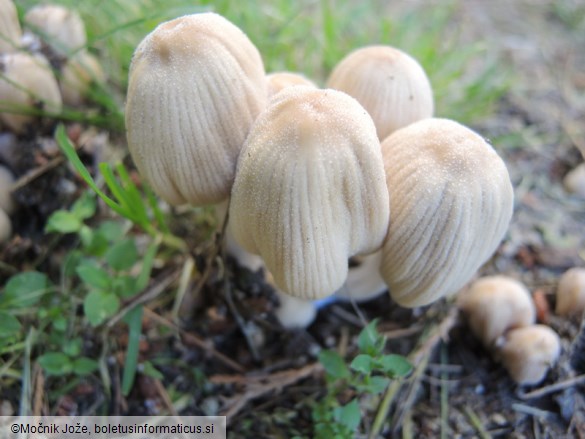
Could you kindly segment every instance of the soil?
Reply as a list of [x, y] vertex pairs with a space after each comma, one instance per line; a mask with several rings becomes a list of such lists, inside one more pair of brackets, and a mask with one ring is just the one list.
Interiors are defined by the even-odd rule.
[[[326, 394], [323, 370], [316, 358], [322, 348], [336, 349], [350, 358], [356, 353], [356, 338], [364, 323], [379, 317], [379, 330], [388, 337], [387, 351], [408, 356], [418, 368], [399, 388], [380, 437], [436, 437], [585, 438], [585, 367], [571, 366], [583, 345], [575, 349], [580, 322], [554, 315], [554, 295], [559, 276], [570, 267], [585, 266], [585, 201], [563, 189], [562, 178], [585, 157], [585, 5], [578, 1], [498, 1], [459, 2], [456, 25], [463, 41], [484, 41], [513, 72], [515, 85], [499, 104], [495, 114], [473, 127], [491, 140], [508, 167], [515, 190], [515, 212], [509, 231], [497, 252], [478, 274], [507, 274], [524, 282], [541, 301], [539, 318], [562, 336], [563, 353], [542, 384], [520, 388], [473, 336], [452, 302], [444, 300], [425, 308], [411, 310], [398, 307], [387, 295], [363, 304], [334, 303], [321, 309], [315, 322], [306, 330], [284, 331], [273, 316], [278, 300], [260, 273], [251, 273], [228, 258], [218, 262], [215, 243], [200, 230], [211, 230], [204, 214], [196, 224], [190, 211], [175, 210], [172, 228], [178, 236], [187, 236], [195, 269], [180, 310], [181, 329], [170, 322], [174, 287], [150, 302], [144, 318], [140, 361], [150, 360], [162, 374], [162, 378], [140, 373], [129, 397], [121, 397], [117, 381], [106, 392], [97, 380], [87, 379], [52, 401], [43, 393], [44, 411], [57, 414], [96, 414], [97, 409], [113, 414], [151, 414], [175, 412], [192, 415], [227, 414], [229, 437], [283, 438], [312, 436], [311, 406]], [[85, 187], [63, 162], [51, 141], [35, 132], [21, 139], [3, 133], [0, 143], [0, 159], [24, 179], [29, 170], [43, 168], [38, 178], [26, 181], [15, 194], [21, 206], [15, 222], [16, 238], [0, 249], [1, 280], [28, 267], [58, 273], [59, 251], [73, 243], [50, 240], [41, 231], [50, 212], [69, 205]], [[125, 326], [117, 325], [109, 334], [113, 347], [110, 364], [112, 376], [119, 376], [127, 339]], [[150, 289], [171, 279], [174, 286], [188, 259], [176, 258], [155, 269]], [[90, 148], [80, 148], [83, 161], [91, 167], [103, 156], [103, 137]], [[2, 390], [0, 411], [18, 407], [18, 384]], [[379, 400], [362, 398], [363, 426], [371, 426]], [[16, 142], [29, 142], [35, 155], [6, 159]], [[87, 342], [99, 355], [99, 338], [86, 333]], [[421, 8], [421, 2], [401, 2], [389, 8]], [[74, 124], [68, 127], [71, 138], [79, 138], [84, 129]], [[48, 393], [58, 382], [47, 378], [44, 392]]]

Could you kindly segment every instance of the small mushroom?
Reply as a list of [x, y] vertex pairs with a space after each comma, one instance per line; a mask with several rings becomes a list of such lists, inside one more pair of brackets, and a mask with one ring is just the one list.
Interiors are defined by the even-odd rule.
[[585, 307], [585, 268], [574, 267], [568, 270], [560, 278], [556, 294], [556, 306], [555, 311], [558, 315], [567, 316], [576, 315], [578, 316], [584, 313]]
[[12, 226], [11, 221], [8, 215], [4, 210], [0, 208], [0, 243], [6, 242], [10, 237], [12, 233]]
[[534, 385], [540, 383], [545, 377], [549, 369], [558, 359], [561, 349], [560, 338], [550, 327], [543, 325], [533, 325], [511, 330], [506, 334], [505, 339], [498, 352], [502, 363], [514, 381], [521, 385]]
[[0, 120], [14, 132], [21, 133], [26, 129], [27, 125], [33, 122], [36, 114], [40, 112], [54, 114], [61, 112], [62, 101], [57, 81], [47, 60], [40, 55], [31, 55], [21, 52], [5, 54], [0, 56], [0, 69], [3, 74], [0, 78]]
[[271, 97], [283, 89], [290, 86], [303, 85], [313, 87], [317, 87], [312, 81], [308, 79], [304, 76], [300, 74], [291, 72], [276, 72], [267, 75], [268, 97]]
[[401, 50], [388, 46], [377, 46], [365, 47], [354, 51], [341, 60], [328, 78], [327, 87], [343, 91], [357, 99], [372, 117], [376, 126], [379, 139], [383, 140], [391, 133], [413, 122], [426, 118], [432, 117], [434, 109], [433, 95], [429, 79], [420, 64], [413, 58]]
[[315, 299], [329, 296], [341, 287], [347, 276], [349, 256], [371, 252], [379, 248], [387, 230], [389, 218], [389, 201], [384, 175], [380, 147], [372, 120], [356, 100], [339, 91], [316, 89], [304, 86], [287, 87], [272, 98], [267, 109], [261, 114], [252, 129], [240, 154], [232, 195], [229, 214], [234, 237], [243, 248], [262, 257], [278, 288], [298, 298]]
[[400, 305], [410, 307], [426, 305], [448, 294], [455, 293], [467, 283], [480, 267], [495, 252], [507, 229], [513, 212], [513, 189], [505, 164], [492, 147], [479, 134], [452, 120], [430, 118], [416, 122], [393, 133], [382, 144], [387, 183], [390, 194], [392, 219], [382, 250], [381, 274], [389, 288], [391, 296]]
[[473, 283], [470, 288], [458, 297], [458, 306], [466, 316], [469, 325], [474, 334], [488, 347], [493, 346], [501, 336], [511, 329], [528, 326], [534, 324], [536, 317], [536, 310], [529, 291], [522, 283], [510, 277], [499, 275], [494, 275], [481, 278]]
[[8, 214], [12, 214], [15, 209], [15, 203], [10, 191], [11, 186], [14, 182], [14, 177], [10, 171], [4, 166], [0, 165], [0, 209], [4, 210]]
[[266, 80], [263, 64], [257, 49], [242, 31], [226, 19], [214, 13], [200, 13], [181, 17], [161, 24], [140, 43], [135, 52], [131, 63], [126, 108], [127, 139], [131, 155], [140, 173], [164, 200], [175, 205], [186, 203], [201, 205], [217, 203], [228, 198], [233, 181], [238, 155], [252, 124], [266, 103]]
[[63, 101], [65, 104], [76, 107], [81, 105], [85, 99], [92, 83], [96, 83], [101, 84], [105, 82], [105, 74], [97, 58], [88, 52], [84, 50], [79, 52], [67, 60], [61, 69], [60, 85]]
[[314, 301], [305, 300], [292, 296], [281, 291], [275, 286], [275, 291], [279, 300], [279, 305], [276, 309], [275, 314], [278, 320], [283, 327], [287, 329], [307, 328], [316, 319], [317, 311]]
[[567, 191], [576, 195], [581, 198], [585, 199], [585, 163], [581, 163], [567, 174], [563, 180], [563, 183]]
[[33, 33], [37, 34], [43, 39], [58, 53], [63, 56], [67, 56], [87, 45], [86, 29], [83, 21], [77, 12], [60, 5], [48, 4], [35, 6], [25, 14], [24, 21], [25, 25], [30, 28]]
[[12, 0], [0, 0], [0, 54], [12, 52], [18, 50], [22, 36], [22, 31], [20, 25], [16, 8]]

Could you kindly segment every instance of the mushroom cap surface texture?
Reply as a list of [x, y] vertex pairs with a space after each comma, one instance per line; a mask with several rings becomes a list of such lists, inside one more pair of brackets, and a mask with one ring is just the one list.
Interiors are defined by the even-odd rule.
[[585, 268], [575, 267], [565, 272], [560, 278], [556, 294], [556, 306], [555, 311], [557, 314], [566, 316], [571, 315], [579, 315], [583, 313], [585, 309]]
[[28, 124], [34, 120], [35, 116], [31, 114], [17, 114], [35, 111], [40, 108], [50, 113], [60, 113], [62, 106], [62, 101], [58, 83], [48, 62], [42, 55], [33, 55], [22, 52], [0, 55], [0, 63], [4, 76], [0, 76], [0, 120], [13, 131], [22, 132]]
[[532, 325], [509, 331], [499, 351], [502, 363], [516, 383], [523, 385], [532, 385], [540, 383], [545, 377], [548, 370], [557, 360], [561, 351], [560, 337], [547, 325]]
[[390, 134], [398, 129], [421, 119], [432, 117], [434, 110], [433, 92], [428, 77], [420, 64], [413, 57], [398, 49], [388, 46], [367, 46], [353, 51], [338, 63], [328, 79], [327, 86], [331, 88], [343, 91], [357, 99], [372, 117], [376, 126], [379, 139], [383, 140]]
[[131, 63], [126, 108], [127, 139], [131, 154], [140, 173], [160, 196], [171, 204], [182, 204], [188, 202], [194, 205], [214, 204], [227, 198], [233, 182], [238, 154], [255, 119], [266, 104], [266, 83], [264, 67], [258, 50], [241, 30], [222, 16], [212, 13], [200, 13], [181, 17], [161, 24], [140, 43], [135, 52]]
[[382, 142], [382, 150], [391, 205], [392, 219], [383, 247], [381, 273], [394, 300], [402, 306], [412, 307], [426, 305], [448, 294], [456, 292], [468, 282], [481, 265], [493, 254], [507, 230], [513, 212], [513, 189], [506, 166], [492, 147], [479, 135], [463, 125], [447, 119], [428, 118], [414, 123], [395, 132]]
[[84, 50], [79, 52], [67, 60], [62, 69], [60, 83], [63, 102], [68, 105], [74, 106], [78, 106], [82, 104], [89, 90], [92, 83], [104, 83], [106, 78], [103, 70], [98, 59], [94, 55]]
[[48, 4], [32, 7], [25, 15], [24, 22], [34, 33], [38, 33], [55, 51], [62, 55], [68, 55], [75, 51], [80, 49], [87, 44], [87, 39], [85, 25], [79, 14], [75, 11], [60, 5]]
[[275, 72], [267, 75], [268, 99], [283, 89], [287, 87], [299, 85], [311, 86], [317, 88], [316, 84], [301, 74], [292, 72], [282, 71], [284, 72]]
[[488, 347], [492, 347], [503, 334], [510, 329], [527, 326], [534, 324], [536, 317], [536, 310], [529, 291], [522, 283], [510, 277], [498, 275], [484, 277], [472, 283], [469, 289], [458, 297], [458, 305], [466, 316], [469, 325], [473, 333]]
[[12, 0], [0, 0], [0, 53], [6, 53], [13, 52], [18, 49], [22, 35], [22, 31], [20, 25], [16, 8]]
[[13, 175], [7, 167], [0, 165], [0, 209], [4, 210], [8, 214], [12, 214], [15, 209], [15, 203], [11, 194], [10, 189], [15, 180]]
[[379, 248], [387, 231], [389, 216], [389, 203], [379, 142], [371, 118], [355, 99], [339, 91], [315, 89], [304, 85], [286, 88], [273, 97], [254, 125], [240, 155], [230, 206], [230, 220], [235, 239], [247, 250], [262, 256], [278, 288], [294, 296], [305, 299], [325, 298], [341, 287], [347, 276], [349, 256], [371, 252]]

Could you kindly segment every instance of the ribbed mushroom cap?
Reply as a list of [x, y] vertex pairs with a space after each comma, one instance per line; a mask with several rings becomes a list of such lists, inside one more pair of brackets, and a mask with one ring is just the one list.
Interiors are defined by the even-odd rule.
[[560, 338], [550, 327], [543, 325], [533, 325], [512, 330], [507, 333], [504, 342], [499, 351], [502, 363], [516, 383], [523, 385], [538, 384], [544, 379], [548, 370], [558, 359], [561, 349]]
[[388, 46], [369, 46], [354, 51], [341, 60], [328, 78], [327, 87], [343, 91], [356, 98], [370, 114], [376, 126], [379, 139], [383, 140], [390, 134], [398, 129], [421, 119], [432, 117], [434, 109], [433, 95], [429, 79], [420, 64], [413, 58], [401, 50]]
[[24, 21], [25, 25], [31, 29], [33, 33], [39, 34], [55, 51], [63, 55], [67, 55], [83, 47], [87, 44], [87, 39], [85, 26], [83, 21], [77, 12], [60, 5], [48, 4], [35, 6], [25, 14]]
[[278, 287], [289, 294], [306, 299], [324, 298], [342, 286], [347, 274], [347, 259], [354, 254], [371, 252], [379, 248], [388, 226], [389, 210], [388, 192], [385, 183], [380, 147], [371, 118], [356, 100], [341, 92], [297, 86], [287, 88], [276, 95], [254, 125], [240, 155], [230, 206], [230, 220], [235, 239], [247, 250], [262, 256]]
[[474, 282], [469, 289], [458, 297], [458, 305], [466, 316], [469, 325], [473, 332], [487, 347], [491, 347], [505, 332], [513, 328], [528, 326], [534, 324], [536, 317], [536, 310], [529, 291], [521, 282], [506, 276], [496, 275], [484, 277]]
[[494, 252], [507, 230], [513, 210], [513, 190], [505, 164], [490, 145], [479, 135], [462, 125], [451, 120], [430, 118], [416, 122], [395, 132], [382, 143], [387, 183], [391, 201], [392, 220], [383, 247], [381, 272], [393, 299], [401, 305], [410, 307], [426, 305], [446, 295], [457, 292]]
[[0, 77], [0, 120], [11, 129], [16, 132], [22, 132], [28, 124], [34, 120], [34, 115], [28, 114], [17, 114], [35, 111], [41, 109], [49, 113], [60, 113], [62, 105], [62, 101], [57, 81], [47, 60], [39, 55], [32, 56], [22, 52], [0, 55], [0, 69], [4, 75]]
[[0, 53], [6, 53], [13, 52], [18, 49], [22, 35], [22, 31], [19, 22], [16, 8], [12, 0], [0, 0]]
[[228, 197], [234, 177], [238, 154], [254, 120], [266, 104], [266, 82], [263, 64], [257, 49], [241, 30], [221, 16], [213, 13], [204, 13], [186, 16], [161, 24], [141, 42], [134, 54], [130, 71], [126, 110], [127, 139], [131, 154], [141, 174], [161, 197], [171, 204], [191, 203], [197, 205], [216, 203]]
[[560, 278], [556, 294], [556, 305], [555, 312], [560, 315], [566, 316], [571, 315], [581, 315], [585, 310], [585, 268], [581, 268], [575, 267], [565, 272]]
[[14, 182], [14, 177], [8, 168], [4, 166], [0, 165], [0, 209], [4, 210], [8, 214], [13, 213], [15, 209], [15, 205], [14, 201], [10, 192], [11, 187]]
[[85, 50], [79, 52], [67, 60], [63, 67], [61, 72], [60, 85], [62, 94], [63, 102], [68, 105], [75, 106], [81, 105], [86, 97], [92, 83], [105, 83], [105, 74], [97, 58], [93, 55]]
[[310, 80], [301, 74], [292, 72], [275, 72], [267, 75], [266, 80], [267, 78], [268, 95], [269, 99], [271, 97], [283, 89], [287, 87], [299, 85], [311, 86], [316, 88], [317, 86]]

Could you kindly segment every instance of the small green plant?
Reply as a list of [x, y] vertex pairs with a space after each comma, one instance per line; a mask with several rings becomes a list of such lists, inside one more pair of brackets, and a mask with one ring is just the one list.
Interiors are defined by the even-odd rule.
[[[344, 360], [336, 351], [325, 350], [320, 353], [319, 358], [325, 369], [327, 385], [327, 393], [323, 399], [314, 405], [312, 415], [314, 423], [314, 434], [316, 439], [347, 438], [354, 438], [361, 421], [360, 398], [379, 395], [384, 392], [392, 380], [405, 377], [411, 372], [412, 366], [405, 358], [399, 355], [383, 353], [387, 339], [376, 330], [377, 320], [373, 320], [360, 332], [358, 339], [358, 345], [359, 353], [348, 366]], [[339, 402], [342, 398], [349, 402], [343, 404]]]

